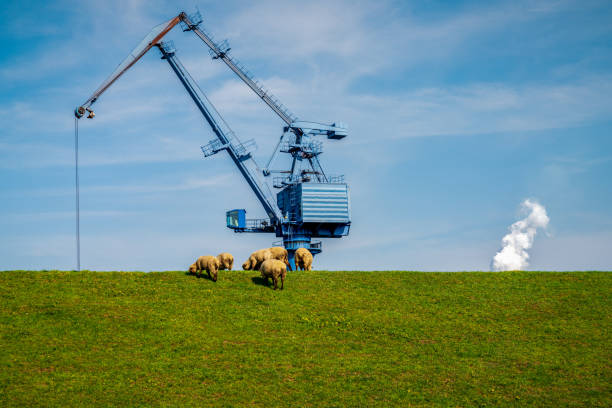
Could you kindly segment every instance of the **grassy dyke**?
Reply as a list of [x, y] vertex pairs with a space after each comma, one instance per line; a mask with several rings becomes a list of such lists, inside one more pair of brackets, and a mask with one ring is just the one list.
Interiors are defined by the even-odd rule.
[[0, 406], [289, 406], [403, 406], [612, 406], [612, 349], [611, 334], [612, 274], [599, 272], [539, 273], [289, 272], [284, 291], [264, 287], [256, 272], [221, 271], [217, 283], [180, 272], [141, 273], [115, 272], [8, 271], [0, 273]]

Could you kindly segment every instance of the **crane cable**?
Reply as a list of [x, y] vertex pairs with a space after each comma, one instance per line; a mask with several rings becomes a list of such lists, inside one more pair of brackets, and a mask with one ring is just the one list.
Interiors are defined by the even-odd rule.
[[74, 141], [75, 145], [75, 195], [76, 203], [75, 201], [76, 209], [76, 249], [77, 271], [80, 271], [80, 214], [79, 191], [79, 184], [78, 161], [78, 118], [75, 117], [75, 137]]

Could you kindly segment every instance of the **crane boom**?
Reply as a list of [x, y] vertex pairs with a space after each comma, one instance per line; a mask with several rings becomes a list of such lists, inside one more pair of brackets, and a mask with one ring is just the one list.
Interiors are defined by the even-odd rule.
[[267, 185], [260, 177], [261, 171], [252, 157], [250, 153], [231, 131], [222, 125], [224, 122], [220, 115], [176, 56], [171, 46], [163, 43], [157, 44], [162, 54], [162, 58], [167, 61], [192, 99], [211, 127], [221, 144], [216, 146], [216, 151], [226, 149], [230, 156], [264, 208], [273, 225], [280, 219], [281, 214], [272, 194]]

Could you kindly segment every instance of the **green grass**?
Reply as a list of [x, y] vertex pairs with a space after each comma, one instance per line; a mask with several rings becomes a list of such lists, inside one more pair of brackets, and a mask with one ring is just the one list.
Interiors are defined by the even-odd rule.
[[45, 272], [0, 272], [0, 406], [290, 406], [403, 406], [612, 406], [611, 273], [423, 273], [399, 272], [289, 272], [284, 291], [264, 287], [255, 272], [221, 271], [217, 283], [176, 272], [153, 273]]

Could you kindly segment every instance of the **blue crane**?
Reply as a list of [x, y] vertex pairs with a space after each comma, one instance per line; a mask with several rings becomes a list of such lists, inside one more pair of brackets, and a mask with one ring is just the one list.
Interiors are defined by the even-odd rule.
[[[91, 106], [114, 82], [154, 46], [158, 48], [210, 126], [216, 138], [201, 147], [204, 157], [211, 156], [223, 150], [227, 151], [230, 157], [264, 208], [267, 218], [261, 219], [246, 219], [246, 209], [235, 209], [226, 212], [227, 227], [238, 233], [274, 233], [283, 240], [273, 245], [282, 245], [288, 250], [290, 261], [294, 267], [294, 252], [301, 247], [307, 248], [315, 255], [321, 252], [321, 242], [311, 238], [337, 238], [348, 235], [351, 223], [349, 189], [342, 176], [325, 174], [318, 157], [322, 152], [322, 142], [316, 138], [323, 136], [336, 141], [347, 136], [347, 127], [337, 122], [329, 125], [298, 120], [280, 101], [264, 88], [244, 66], [229, 53], [230, 48], [226, 40], [219, 42], [201, 26], [202, 20], [199, 12], [190, 16], [183, 12], [172, 19], [154, 28], [145, 38], [88, 99], [85, 103], [75, 109], [75, 115], [78, 120], [85, 115], [91, 119], [95, 116]], [[232, 130], [181, 63], [171, 42], [161, 42], [162, 38], [177, 24], [181, 24], [183, 31], [195, 33], [208, 47], [211, 58], [221, 60], [285, 122], [282, 135], [264, 169], [260, 169], [253, 157], [251, 151], [255, 144], [253, 140], [242, 142]], [[270, 169], [280, 152], [290, 155], [291, 165], [289, 169], [281, 170]], [[273, 173], [282, 175], [272, 177], [272, 186], [280, 191], [274, 194], [267, 181]]]

